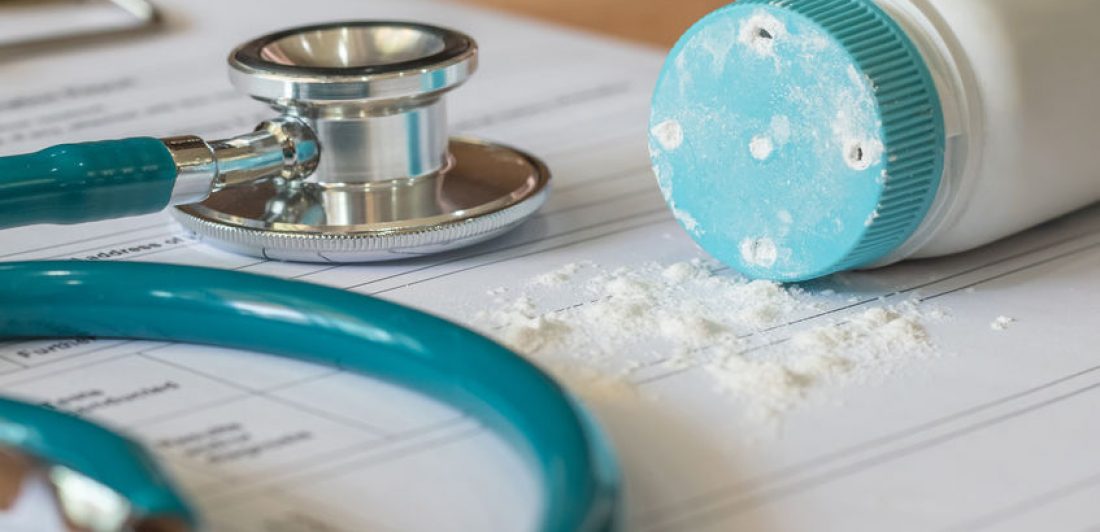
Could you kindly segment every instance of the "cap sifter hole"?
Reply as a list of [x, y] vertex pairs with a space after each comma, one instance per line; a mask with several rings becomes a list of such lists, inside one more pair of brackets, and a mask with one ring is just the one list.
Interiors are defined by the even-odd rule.
[[855, 142], [849, 144], [846, 149], [845, 157], [847, 165], [852, 168], [858, 170], [864, 170], [870, 167], [871, 163], [867, 153], [862, 143]]

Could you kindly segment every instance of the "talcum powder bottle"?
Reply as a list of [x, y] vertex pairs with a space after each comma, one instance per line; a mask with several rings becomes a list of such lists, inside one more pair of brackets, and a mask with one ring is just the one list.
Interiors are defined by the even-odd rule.
[[876, 267], [909, 258], [932, 257], [972, 249], [1100, 200], [1100, 0], [741, 0], [707, 16], [686, 33], [669, 55], [653, 98], [650, 138], [653, 167], [666, 199], [680, 223], [707, 252], [750, 277], [786, 281], [806, 280], [849, 269]]

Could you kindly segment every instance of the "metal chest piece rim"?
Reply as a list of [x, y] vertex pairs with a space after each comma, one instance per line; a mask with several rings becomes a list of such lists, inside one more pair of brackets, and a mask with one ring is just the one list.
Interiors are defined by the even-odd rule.
[[469, 138], [449, 138], [443, 94], [463, 83], [477, 68], [477, 44], [460, 32], [415, 23], [365, 20], [304, 27], [269, 34], [242, 45], [229, 56], [233, 85], [284, 114], [311, 125], [320, 142], [322, 152], [317, 172], [304, 181], [268, 180], [222, 188], [200, 203], [176, 208], [175, 218], [201, 240], [230, 251], [274, 260], [347, 263], [384, 261], [434, 254], [473, 245], [503, 234], [535, 214], [546, 200], [550, 175], [546, 165], [528, 153], [506, 146]]

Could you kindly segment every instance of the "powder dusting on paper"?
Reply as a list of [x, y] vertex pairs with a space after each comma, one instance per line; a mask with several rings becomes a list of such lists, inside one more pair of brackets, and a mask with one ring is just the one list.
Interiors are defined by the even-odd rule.
[[[476, 322], [486, 324], [486, 332], [521, 353], [536, 360], [583, 395], [642, 389], [656, 375], [698, 370], [712, 386], [743, 402], [750, 417], [774, 419], [823, 391], [848, 383], [880, 380], [912, 360], [935, 354], [923, 323], [937, 314], [923, 311], [916, 301], [890, 306], [879, 304], [813, 326], [795, 323], [824, 311], [823, 296], [766, 281], [750, 281], [721, 270], [717, 264], [697, 260], [664, 265], [653, 264], [609, 271], [591, 262], [570, 264], [533, 279], [517, 298], [498, 298], [492, 309], [481, 313]], [[570, 295], [579, 291], [586, 296], [580, 305]]]
[[567, 264], [554, 271], [543, 274], [535, 278], [534, 283], [547, 286], [558, 286], [567, 282], [583, 268], [592, 265], [588, 262], [580, 262]]

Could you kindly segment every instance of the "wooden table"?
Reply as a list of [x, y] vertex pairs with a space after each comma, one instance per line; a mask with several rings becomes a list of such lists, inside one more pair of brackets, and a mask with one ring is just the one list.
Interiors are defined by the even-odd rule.
[[476, 4], [597, 31], [628, 39], [669, 48], [689, 26], [707, 13], [730, 2], [730, 0], [459, 0], [468, 3]]

